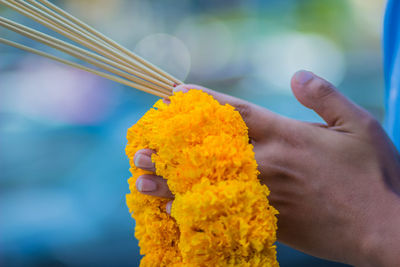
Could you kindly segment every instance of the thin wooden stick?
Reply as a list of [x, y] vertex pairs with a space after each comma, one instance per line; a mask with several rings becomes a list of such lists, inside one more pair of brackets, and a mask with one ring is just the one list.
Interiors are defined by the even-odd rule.
[[[94, 36], [83, 29], [81, 29], [73, 23], [64, 18], [50, 9], [37, 2], [33, 0], [27, 0], [30, 4], [20, 0], [11, 0], [14, 4], [28, 12], [29, 12], [56, 27], [60, 28], [65, 31], [68, 32], [78, 38], [84, 38], [93, 45], [97, 46], [101, 49], [98, 45], [100, 41], [100, 43], [107, 46], [111, 49], [113, 49], [116, 54], [121, 55], [117, 58], [124, 62], [120, 63], [128, 67], [133, 67], [132, 64], [126, 63], [122, 54], [103, 42], [102, 40]], [[134, 67], [136, 71], [140, 71], [140, 69]], [[108, 53], [107, 51], [103, 51], [104, 55]], [[73, 28], [75, 30], [70, 30]], [[35, 7], [31, 6], [34, 5]]]
[[49, 22], [49, 20], [41, 15], [34, 12], [25, 6], [15, 2], [11, 3], [8, 1], [0, 0], [0, 3], [2, 3], [10, 8], [11, 8], [25, 16], [32, 19], [48, 28], [53, 30], [75, 42], [80, 44], [102, 55], [120, 63], [121, 64], [127, 64], [120, 59], [120, 58], [110, 55], [105, 54], [101, 51], [91, 44], [70, 33], [69, 29], [61, 28], [53, 23], [54, 22]]
[[[63, 29], [68, 31], [72, 34], [85, 38], [89, 42], [100, 47], [100, 49], [110, 52], [115, 56], [117, 56], [121, 59], [140, 69], [158, 79], [164, 80], [164, 77], [143, 65], [139, 62], [135, 60], [134, 61], [130, 60], [118, 50], [113, 48], [108, 45], [104, 45], [104, 42], [99, 43], [97, 37], [95, 37], [96, 40], [89, 36], [85, 36], [84, 32], [79, 29], [69, 27], [65, 27], [65, 24], [61, 21], [44, 12], [21, 0], [11, 0], [12, 2], [16, 2], [20, 4], [24, 5], [30, 10], [36, 12], [36, 14], [39, 14], [50, 20], [53, 25], [55, 24]], [[171, 84], [169, 85], [173, 85], [172, 81], [167, 79]], [[33, 0], [27, 0], [30, 2]]]
[[[8, 0], [9, 7], [27, 16], [26, 12], [31, 15], [30, 19], [33, 19], [47, 27], [73, 40], [78, 43], [80, 42], [74, 39], [69, 36], [64, 34], [66, 31], [69, 35], [73, 35], [76, 38], [92, 45], [96, 47], [102, 51], [95, 51], [107, 57], [113, 57], [116, 61], [115, 56], [120, 63], [125, 65], [129, 67], [133, 67], [137, 70], [140, 70], [132, 65], [135, 64], [129, 64], [126, 59], [123, 55], [116, 51], [112, 54], [106, 50], [97, 42], [91, 38], [85, 37], [84, 33], [74, 30], [63, 22], [62, 22], [43, 11], [38, 9], [30, 4], [20, 0]], [[79, 43], [81, 44], [87, 47], [85, 43]], [[46, 24], [42, 23], [41, 21], [48, 23]], [[56, 28], [49, 27], [49, 25], [50, 25]], [[111, 49], [108, 45], [108, 49]], [[60, 33], [57, 29], [61, 31]]]
[[40, 9], [44, 12], [50, 15], [55, 17], [66, 24], [67, 24], [71, 27], [74, 28], [79, 31], [83, 32], [85, 35], [90, 36], [98, 42], [102, 42], [103, 44], [108, 45], [108, 44], [88, 31], [76, 24], [71, 21], [70, 21], [54, 11], [46, 6], [34, 0], [25, 0], [36, 7]]
[[53, 59], [56, 58], [61, 62], [67, 62], [75, 64], [81, 69], [89, 70], [104, 74], [137, 84], [167, 96], [172, 94], [172, 87], [182, 83], [182, 82], [148, 62], [134, 53], [112, 40], [50, 2], [46, 0], [0, 0], [0, 3], [43, 25], [48, 28], [93, 51], [90, 51], [40, 32], [7, 19], [0, 17], [0, 25], [18, 33], [80, 59], [119, 76], [116, 76], [98, 71], [51, 55], [35, 49], [27, 47], [13, 42], [2, 39], [4, 43], [29, 51], [34, 51], [38, 54], [44, 54]]
[[[62, 22], [44, 13], [33, 6], [25, 2], [18, 0], [1, 0], [0, 2], [4, 4], [22, 14], [53, 30], [82, 45], [97, 52], [98, 53], [110, 58], [121, 63], [121, 61], [127, 61], [135, 66], [136, 62], [129, 61], [127, 57], [121, 58], [121, 54], [117, 53], [112, 49], [86, 37], [81, 35], [82, 34], [76, 31], [76, 35], [70, 33], [74, 30], [70, 28]], [[172, 86], [174, 83], [158, 74], [153, 72], [148, 73], [156, 78], [161, 80]], [[112, 55], [104, 54], [105, 50]], [[77, 34], [80, 38], [76, 37]]]
[[98, 60], [92, 58], [93, 55], [95, 58], [99, 58], [103, 61], [110, 61], [106, 59], [101, 59], [101, 57], [94, 54], [88, 51], [79, 48], [42, 33], [19, 24], [0, 17], [0, 25], [18, 33], [57, 49], [63, 52], [71, 55], [77, 58], [85, 61], [95, 66], [103, 69], [123, 77], [127, 79], [161, 92], [168, 93], [166, 92], [172, 91], [172, 87], [167, 89], [162, 88], [151, 83], [145, 80], [140, 79], [134, 76], [128, 74], [118, 69], [105, 64]]
[[140, 62], [144, 65], [148, 67], [156, 72], [172, 81], [176, 84], [182, 84], [182, 82], [171, 75], [152, 64], [139, 56], [135, 54], [126, 48], [107, 37], [90, 26], [78, 19], [62, 9], [53, 4], [47, 0], [38, 0], [43, 4], [61, 14], [70, 20], [104, 41], [112, 46], [117, 48], [124, 53], [134, 59]]
[[120, 83], [139, 90], [164, 98], [169, 96], [168, 94], [162, 93], [151, 89], [141, 85], [110, 74], [95, 70], [89, 68], [79, 64], [66, 60], [32, 48], [1, 38], [0, 39], [0, 43], [6, 44], [26, 51], [54, 60], [59, 62], [73, 67], [79, 69], [86, 71], [113, 81]]
[[94, 53], [63, 41], [33, 29], [0, 16], [0, 22], [3, 22], [2, 26], [9, 28], [5, 25], [11, 25], [25, 32], [27, 32], [41, 38], [57, 44], [75, 51], [78, 53], [88, 56], [122, 70], [131, 74], [139, 77], [145, 80], [155, 84], [167, 90], [167, 91], [171, 91], [173, 87], [168, 86], [161, 82], [145, 74], [143, 74], [135, 70], [133, 70], [106, 58]]

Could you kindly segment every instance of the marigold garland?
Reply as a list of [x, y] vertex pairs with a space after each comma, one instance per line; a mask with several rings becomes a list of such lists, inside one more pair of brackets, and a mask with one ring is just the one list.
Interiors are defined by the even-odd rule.
[[[126, 196], [127, 205], [136, 222], [135, 235], [139, 241], [140, 251], [144, 255], [140, 266], [278, 266], [275, 247], [277, 224], [276, 211], [268, 202], [269, 189], [259, 183], [257, 166], [249, 139], [247, 127], [238, 112], [231, 105], [221, 105], [209, 95], [199, 90], [191, 90], [187, 93], [179, 92], [170, 97], [171, 103], [167, 104], [160, 100], [134, 125], [128, 131], [126, 152], [130, 160], [132, 177], [128, 180], [130, 191]], [[157, 174], [164, 177], [175, 196], [170, 215], [165, 212], [167, 199], [144, 195], [138, 192], [135, 186], [136, 179], [147, 172], [136, 168], [133, 161], [134, 155], [141, 148], [153, 149], [158, 152], [151, 157], [156, 166]]]

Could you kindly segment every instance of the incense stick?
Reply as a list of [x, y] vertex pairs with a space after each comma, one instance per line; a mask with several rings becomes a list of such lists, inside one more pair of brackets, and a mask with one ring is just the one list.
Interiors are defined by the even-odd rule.
[[172, 94], [172, 87], [182, 83], [181, 81], [150, 63], [94, 29], [85, 23], [53, 4], [46, 0], [0, 0], [0, 3], [32, 19], [50, 29], [62, 35], [72, 41], [85, 47], [86, 49], [77, 46], [48, 35], [5, 18], [0, 17], [0, 25], [8, 29], [63, 52], [88, 63], [103, 70], [110, 72], [111, 74], [99, 71], [46, 53], [2, 38], [1, 42], [60, 62], [127, 85], [149, 93], [164, 97]]
[[178, 85], [184, 83], [171, 75], [152, 64], [139, 56], [135, 54], [126, 48], [107, 37], [96, 30], [65, 11], [55, 5], [51, 3], [47, 0], [38, 0], [43, 4], [55, 10], [78, 25], [85, 29], [112, 46], [117, 48], [134, 59], [135, 59], [156, 72], [172, 81]]
[[[166, 91], [171, 90], [171, 88], [150, 77], [143, 76], [143, 74], [128, 68], [96, 54], [50, 36], [4, 18], [0, 16], [0, 25], [16, 32], [27, 37], [42, 43], [87, 62], [93, 65], [104, 69], [124, 77], [135, 82], [159, 91]], [[128, 75], [118, 69], [140, 77], [144, 77], [144, 79], [139, 79], [133, 76]], [[108, 64], [115, 68], [106, 65]]]
[[[102, 44], [97, 42], [86, 36], [80, 32], [68, 27], [67, 25], [56, 19], [47, 14], [45, 14], [36, 8], [29, 4], [19, 0], [1, 0], [0, 2], [3, 3], [9, 7], [22, 14], [49, 28], [73, 41], [82, 45], [102, 55], [120, 63], [124, 65], [129, 66], [137, 67], [137, 63], [133, 61], [128, 58], [123, 56], [114, 50]], [[174, 84], [164, 77], [154, 73], [151, 71], [147, 71], [147, 73], [156, 78], [172, 86]]]
[[105, 78], [131, 87], [157, 96], [164, 97], [164, 98], [169, 96], [168, 94], [157, 92], [159, 91], [152, 90], [146, 87], [127, 80], [121, 78], [117, 76], [112, 75], [86, 67], [77, 63], [72, 62], [52, 55], [35, 49], [29, 47], [21, 44], [7, 40], [3, 38], [0, 38], [0, 43], [6, 44], [29, 52], [44, 57], [48, 58], [73, 67], [79, 69], [86, 71]]

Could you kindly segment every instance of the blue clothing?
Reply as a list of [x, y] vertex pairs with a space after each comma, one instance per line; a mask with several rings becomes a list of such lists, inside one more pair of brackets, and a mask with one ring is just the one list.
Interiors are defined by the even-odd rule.
[[383, 39], [384, 57], [384, 70], [386, 90], [385, 93], [386, 118], [385, 126], [388, 133], [399, 150], [400, 148], [400, 47], [400, 0], [388, 0], [387, 8], [384, 23], [384, 35]]

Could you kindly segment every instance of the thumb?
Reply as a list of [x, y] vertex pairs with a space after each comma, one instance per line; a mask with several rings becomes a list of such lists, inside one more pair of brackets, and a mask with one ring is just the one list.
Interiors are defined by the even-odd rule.
[[294, 74], [291, 81], [292, 90], [295, 96], [301, 104], [315, 111], [330, 126], [342, 126], [349, 122], [352, 124], [357, 123], [365, 115], [364, 111], [339, 92], [337, 90], [332, 84], [310, 72], [301, 70]]

